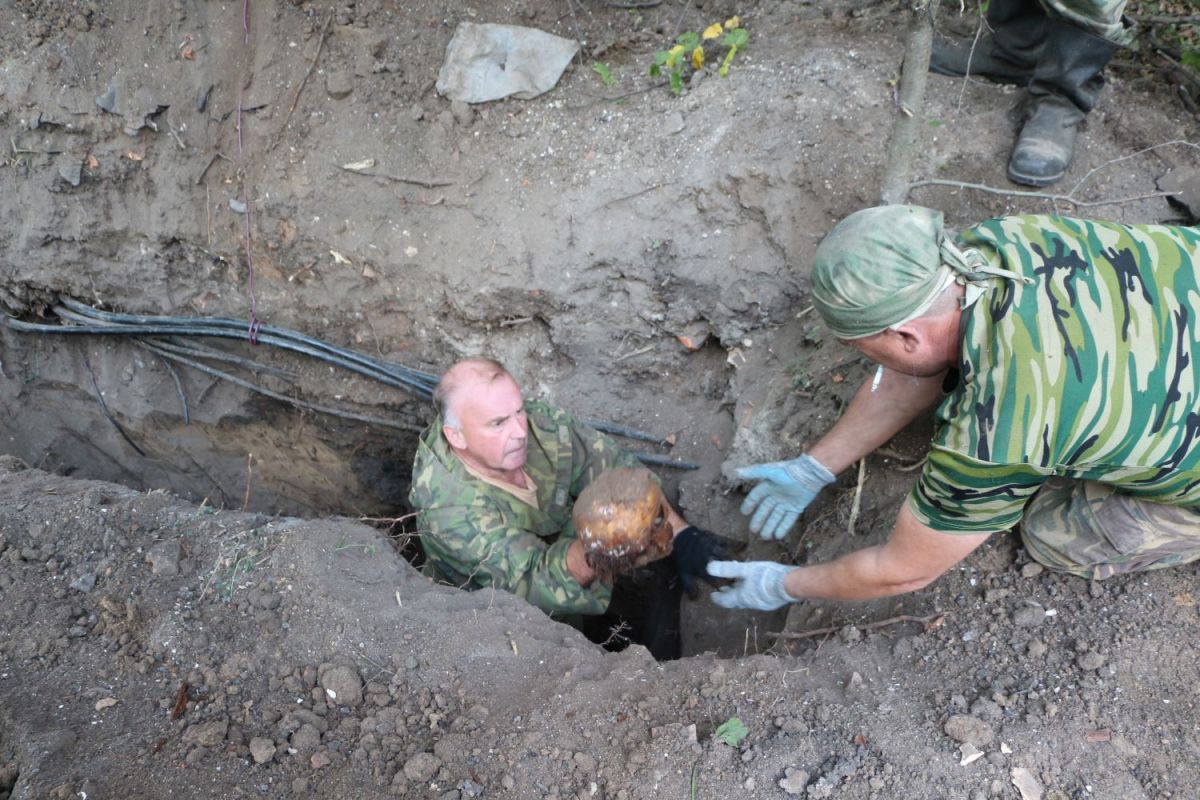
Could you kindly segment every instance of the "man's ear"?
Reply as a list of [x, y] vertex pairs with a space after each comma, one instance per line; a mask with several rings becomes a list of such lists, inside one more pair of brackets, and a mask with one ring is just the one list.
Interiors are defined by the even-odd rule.
[[890, 331], [898, 336], [903, 350], [907, 354], [913, 354], [919, 350], [923, 339], [922, 332], [914, 326], [910, 324], [906, 324], [896, 329]]
[[442, 430], [443, 434], [451, 446], [455, 449], [461, 450], [466, 448], [466, 443], [464, 438], [460, 429], [450, 427], [449, 425], [443, 425]]

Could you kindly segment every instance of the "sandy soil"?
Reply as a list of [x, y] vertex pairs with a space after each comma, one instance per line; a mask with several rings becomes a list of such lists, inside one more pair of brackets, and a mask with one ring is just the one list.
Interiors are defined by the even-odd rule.
[[[229, 370], [282, 394], [388, 420], [395, 429], [297, 409], [187, 367], [175, 368], [126, 339], [74, 339], [0, 332], [0, 692], [0, 797], [226, 797], [1022, 797], [1013, 778], [1034, 780], [1045, 798], [1191, 797], [1198, 777], [1195, 567], [1092, 585], [1039, 572], [1012, 536], [999, 536], [931, 588], [908, 598], [857, 605], [801, 604], [788, 616], [724, 612], [704, 600], [684, 605], [686, 659], [658, 665], [639, 646], [608, 654], [510, 595], [433, 588], [403, 559], [404, 528], [363, 522], [403, 515], [414, 432], [429, 410], [402, 392], [266, 346], [220, 345], [277, 372]], [[51, 318], [59, 296], [146, 314], [259, 319], [431, 372], [479, 351], [505, 359], [531, 394], [672, 440], [674, 446], [632, 445], [699, 464], [697, 471], [663, 471], [690, 520], [734, 537], [748, 536], [723, 466], [798, 453], [831, 422], [869, 367], [831, 339], [808, 307], [804, 274], [814, 246], [838, 217], [878, 201], [905, 18], [892, 2], [669, 3], [630, 12], [599, 2], [248, 4], [194, 1], [154, 4], [0, 0], [0, 127], [9, 146], [0, 163], [0, 306], [23, 319]], [[1122, 55], [1060, 192], [1095, 206], [1056, 208], [1133, 222], [1174, 219], [1179, 214], [1153, 193], [1164, 173], [1198, 167], [1197, 127], [1173, 86]], [[433, 86], [447, 41], [462, 20], [525, 24], [584, 41], [583, 55], [547, 96], [467, 107], [440, 99]], [[1003, 178], [1019, 95], [1000, 87], [931, 76], [914, 176], [1013, 188]], [[856, 534], [847, 536], [856, 475], [827, 491], [785, 543], [751, 542], [751, 558], [822, 559], [884, 536], [929, 432], [918, 424], [868, 461]], [[740, 12], [752, 39], [726, 80], [707, 73], [678, 98], [644, 77], [652, 55], [679, 29], [697, 29]], [[1050, 201], [927, 185], [911, 193], [961, 226], [998, 213], [1054, 210]], [[733, 716], [748, 730], [735, 746], [715, 734]], [[830, 632], [781, 645], [775, 634], [827, 627]], [[372, 158], [374, 177], [342, 169]], [[614, 74], [609, 87], [590, 66], [597, 60]]]

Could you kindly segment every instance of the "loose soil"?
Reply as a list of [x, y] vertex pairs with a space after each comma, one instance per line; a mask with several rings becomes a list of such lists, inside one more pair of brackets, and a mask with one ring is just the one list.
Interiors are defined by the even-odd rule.
[[[0, 329], [0, 719], [0, 798], [208, 797], [617, 798], [678, 797], [1017, 798], [1133, 798], [1192, 797], [1199, 782], [1196, 566], [1093, 584], [1040, 571], [1011, 534], [999, 535], [930, 588], [904, 598], [861, 604], [799, 604], [789, 613], [724, 612], [705, 599], [684, 604], [685, 659], [658, 664], [639, 645], [611, 653], [510, 595], [433, 586], [409, 564], [412, 530], [402, 521], [415, 433], [431, 416], [424, 402], [319, 361], [243, 342], [212, 345], [274, 371], [221, 367], [284, 395], [390, 421], [392, 428], [296, 408], [151, 354], [126, 338], [59, 338]], [[700, 466], [661, 473], [691, 522], [749, 539], [728, 466], [798, 454], [828, 426], [871, 367], [832, 339], [808, 306], [805, 274], [815, 245], [841, 216], [878, 201], [907, 17], [894, 2], [669, 2], [631, 10], [600, 2], [256, 2], [88, 3], [0, 0], [0, 181], [0, 303], [11, 316], [52, 321], [59, 297], [139, 314], [259, 319], [433, 373], [478, 352], [504, 359], [530, 394], [673, 442], [629, 446]], [[1121, 55], [1060, 191], [1091, 207], [951, 186], [914, 187], [911, 201], [943, 209], [953, 227], [1002, 213], [1062, 211], [1132, 222], [1179, 219], [1155, 188], [1164, 175], [1200, 168], [1197, 123], [1178, 91], [1140, 57]], [[543, 97], [465, 107], [440, 98], [433, 87], [447, 41], [460, 21], [523, 24], [584, 41], [582, 56]], [[1003, 177], [1020, 94], [991, 84], [930, 76], [913, 177], [1014, 189]], [[747, 558], [825, 559], [885, 536], [929, 436], [926, 421], [867, 460], [852, 534], [857, 472], [827, 490], [784, 543], [751, 541]], [[752, 35], [726, 80], [706, 71], [678, 97], [644, 77], [653, 53], [676, 33], [738, 14]], [[748, 731], [741, 739], [716, 732], [735, 716]], [[938, 25], [970, 29], [950, 8]], [[591, 64], [606, 63], [616, 81], [607, 87]], [[371, 177], [342, 168], [372, 159]], [[829, 629], [801, 640], [776, 635]]]

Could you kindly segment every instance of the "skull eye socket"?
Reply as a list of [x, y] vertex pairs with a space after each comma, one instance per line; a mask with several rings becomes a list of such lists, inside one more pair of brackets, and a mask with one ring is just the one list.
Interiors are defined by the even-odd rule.
[[652, 524], [656, 528], [660, 526], [664, 523], [665, 519], [664, 515], [660, 514], [656, 516]]

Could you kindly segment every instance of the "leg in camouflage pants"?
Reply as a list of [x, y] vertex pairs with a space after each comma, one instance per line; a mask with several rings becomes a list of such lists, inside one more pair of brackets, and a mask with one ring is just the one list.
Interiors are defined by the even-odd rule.
[[1089, 579], [1100, 580], [1116, 575], [1179, 565], [1200, 559], [1200, 510], [1151, 502], [1119, 493], [1110, 486], [1093, 482], [1054, 478], [1045, 484], [1027, 507], [1021, 526], [1022, 541], [1031, 556], [1046, 567]]

